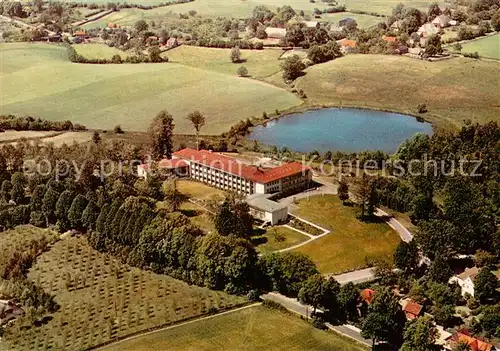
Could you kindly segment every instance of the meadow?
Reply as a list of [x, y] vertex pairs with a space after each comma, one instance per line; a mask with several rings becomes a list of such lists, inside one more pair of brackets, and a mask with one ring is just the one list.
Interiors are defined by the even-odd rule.
[[231, 75], [237, 76], [237, 69], [242, 66], [246, 67], [248, 71], [248, 75], [253, 78], [262, 78], [276, 73], [281, 70], [279, 58], [284, 53], [281, 49], [247, 50], [240, 50], [242, 63], [232, 63], [230, 59], [231, 49], [207, 48], [183, 45], [171, 50], [167, 51], [164, 55], [169, 58], [169, 62], [178, 63], [189, 66]]
[[490, 58], [500, 60], [500, 34], [496, 34], [487, 37], [475, 40], [462, 44], [463, 47], [461, 53], [471, 53], [478, 52], [481, 57]]
[[421, 116], [437, 125], [450, 128], [460, 126], [466, 118], [479, 123], [499, 120], [498, 102], [500, 98], [497, 78], [500, 74], [500, 67], [498, 63], [462, 58], [457, 58], [435, 62], [430, 62], [399, 56], [377, 55], [348, 55], [339, 59], [305, 69], [306, 74], [297, 80], [296, 87], [304, 90], [308, 98], [308, 103], [314, 105], [334, 105], [386, 109], [402, 113], [416, 114], [417, 105], [425, 103], [429, 112]]
[[25, 350], [42, 349], [73, 350], [86, 349], [156, 327], [175, 323], [216, 311], [228, 309], [244, 303], [247, 299], [191, 285], [164, 275], [159, 275], [126, 266], [107, 255], [102, 254], [92, 249], [84, 238], [73, 237], [59, 241], [47, 252], [42, 254], [30, 271], [28, 277], [39, 285], [47, 292], [54, 295], [61, 308], [50, 317], [47, 323], [21, 330], [19, 324], [14, 324], [10, 340], [17, 348]]
[[120, 55], [123, 60], [129, 55], [125, 52], [116, 48], [110, 47], [108, 45], [95, 43], [96, 44], [74, 44], [73, 47], [78, 54], [88, 59], [110, 59], [116, 54]]
[[[369, 0], [371, 1], [363, 0], [340, 0], [339, 3], [345, 5], [348, 10], [356, 10], [360, 11], [373, 12], [386, 15], [391, 15], [394, 7], [400, 3], [404, 4], [405, 6], [417, 8], [418, 9], [427, 11], [429, 6], [433, 1], [429, 0]], [[445, 2], [440, 0], [438, 3], [445, 7]]]
[[74, 122], [83, 124], [89, 128], [110, 129], [119, 124], [125, 130], [146, 131], [151, 120], [164, 108], [175, 117], [175, 133], [193, 133], [192, 125], [184, 117], [194, 110], [201, 110], [206, 116], [207, 122], [202, 134], [218, 134], [227, 130], [239, 120], [254, 116], [261, 116], [263, 111], [281, 110], [299, 105], [303, 102], [293, 94], [271, 85], [262, 82], [182, 65], [177, 63], [104, 65], [76, 64], [68, 61], [65, 48], [58, 45], [18, 43], [12, 44], [0, 44], [2, 55], [2, 64], [0, 68], [1, 90], [0, 114], [33, 115], [50, 120], [60, 120], [69, 119]]
[[142, 351], [151, 350], [152, 345], [159, 350], [260, 350], [311, 350], [334, 351], [360, 351], [365, 349], [342, 338], [333, 333], [319, 330], [299, 318], [280, 311], [261, 306], [257, 306], [198, 321], [166, 330], [162, 330], [105, 347], [102, 351]]
[[366, 267], [367, 261], [384, 260], [391, 261], [395, 249], [400, 240], [399, 235], [386, 224], [381, 222], [369, 223], [359, 221], [356, 217], [356, 208], [343, 205], [336, 195], [320, 195], [301, 200], [298, 205], [300, 209], [295, 213], [301, 217], [332, 230], [329, 234], [295, 250], [309, 255], [317, 266], [321, 273], [339, 273]]

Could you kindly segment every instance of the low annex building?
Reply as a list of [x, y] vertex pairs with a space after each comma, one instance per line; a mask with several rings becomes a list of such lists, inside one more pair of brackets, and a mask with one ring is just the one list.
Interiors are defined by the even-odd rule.
[[287, 206], [271, 200], [269, 198], [270, 194], [255, 194], [247, 197], [246, 201], [249, 206], [251, 215], [256, 218], [273, 225], [286, 221], [288, 217], [288, 208]]

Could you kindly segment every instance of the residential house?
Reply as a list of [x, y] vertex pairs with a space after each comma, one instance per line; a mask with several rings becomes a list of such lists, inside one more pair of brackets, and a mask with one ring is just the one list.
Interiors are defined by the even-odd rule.
[[23, 315], [24, 313], [25, 312], [21, 309], [20, 304], [18, 304], [11, 300], [0, 300], [0, 326], [6, 324], [10, 321], [15, 319]]
[[179, 43], [177, 39], [178, 38], [171, 37], [167, 40], [166, 46], [170, 49], [175, 47], [179, 45]]
[[449, 280], [449, 284], [457, 282], [461, 289], [462, 295], [463, 297], [467, 294], [474, 296], [474, 278], [478, 275], [479, 271], [477, 267], [467, 268], [461, 274], [453, 276]]
[[432, 22], [432, 23], [436, 28], [441, 29], [446, 27], [453, 26], [457, 25], [457, 22], [451, 19], [449, 16], [445, 15], [439, 15], [441, 16], [437, 16]]
[[396, 32], [398, 32], [402, 29], [403, 25], [403, 20], [398, 20], [391, 24], [390, 29]]
[[412, 320], [417, 318], [421, 316], [423, 313], [423, 306], [417, 303], [410, 299], [406, 299], [401, 301], [403, 311], [405, 315], [408, 320]]
[[348, 17], [349, 18], [345, 18], [339, 21], [339, 27], [344, 27], [348, 25], [356, 25], [357, 23], [355, 19]]
[[397, 42], [397, 38], [394, 36], [387, 36], [383, 35], [382, 38], [384, 41], [389, 43], [390, 42], [395, 42], [393, 43]]
[[357, 46], [357, 42], [354, 40], [344, 39], [342, 39], [336, 42], [340, 45], [340, 47], [342, 52], [345, 53], [353, 52], [356, 48]]
[[307, 28], [316, 28], [318, 26], [319, 22], [317, 21], [305, 21], [303, 22]]
[[427, 38], [434, 34], [437, 34], [438, 32], [438, 28], [437, 30], [436, 26], [431, 23], [424, 23], [417, 31], [417, 33], [420, 37]]
[[445, 348], [452, 349], [459, 343], [465, 343], [470, 346], [471, 351], [490, 351], [494, 350], [493, 345], [492, 345], [477, 338], [472, 337], [467, 331], [459, 331], [451, 336], [447, 341]]
[[267, 33], [268, 38], [275, 39], [284, 39], [286, 35], [286, 29], [284, 28], [272, 27], [268, 27], [265, 29], [266, 35]]
[[87, 32], [84, 30], [80, 30], [76, 31], [73, 35], [75, 37], [83, 38], [87, 38], [88, 36]]

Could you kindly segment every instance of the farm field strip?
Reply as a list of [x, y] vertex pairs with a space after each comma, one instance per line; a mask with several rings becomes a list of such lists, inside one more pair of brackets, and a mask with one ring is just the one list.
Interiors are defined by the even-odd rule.
[[500, 60], [500, 34], [495, 34], [482, 38], [470, 41], [462, 44], [463, 47], [461, 53], [469, 53], [478, 52], [481, 57], [490, 58]]

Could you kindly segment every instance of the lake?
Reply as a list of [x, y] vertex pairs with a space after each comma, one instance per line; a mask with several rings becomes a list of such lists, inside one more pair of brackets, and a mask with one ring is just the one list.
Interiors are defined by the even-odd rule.
[[248, 138], [266, 144], [275, 145], [279, 148], [286, 146], [291, 149], [301, 152], [308, 152], [315, 150], [322, 152], [329, 150], [335, 151], [354, 152], [365, 150], [382, 150], [388, 152], [395, 152], [400, 144], [417, 133], [432, 134], [432, 124], [419, 122], [416, 118], [401, 114], [353, 108], [328, 108], [326, 109], [313, 110], [302, 113], [285, 116], [277, 120], [268, 122], [266, 126], [256, 126]]

